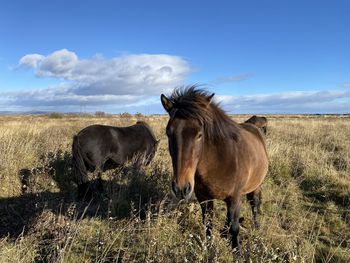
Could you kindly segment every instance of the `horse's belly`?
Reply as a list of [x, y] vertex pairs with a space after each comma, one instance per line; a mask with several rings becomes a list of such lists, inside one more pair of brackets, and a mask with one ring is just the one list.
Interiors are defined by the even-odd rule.
[[248, 179], [246, 185], [243, 187], [242, 194], [245, 194], [250, 193], [257, 189], [262, 183], [266, 175], [267, 171], [267, 166], [266, 168], [259, 172], [259, 173], [251, 175]]

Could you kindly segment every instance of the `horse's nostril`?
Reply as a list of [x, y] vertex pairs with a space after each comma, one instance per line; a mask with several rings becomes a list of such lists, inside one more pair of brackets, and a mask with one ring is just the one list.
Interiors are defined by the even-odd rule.
[[187, 183], [184, 189], [184, 197], [188, 196], [190, 193], [192, 189], [191, 188], [191, 184], [189, 183]]

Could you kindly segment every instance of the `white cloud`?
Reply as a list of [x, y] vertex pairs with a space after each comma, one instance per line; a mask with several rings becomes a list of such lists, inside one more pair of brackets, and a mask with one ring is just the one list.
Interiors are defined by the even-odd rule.
[[341, 82], [343, 83], [339, 83], [338, 85], [344, 87], [350, 87], [350, 82]]
[[78, 58], [76, 54], [66, 49], [62, 49], [54, 52], [47, 56], [42, 59], [38, 67], [35, 68], [37, 69], [36, 73], [38, 76], [47, 77], [53, 77], [67, 79], [73, 79], [72, 73], [77, 66], [78, 62]]
[[21, 66], [25, 66], [33, 68], [37, 68], [39, 63], [45, 58], [43, 55], [37, 54], [29, 54], [24, 56], [20, 59], [19, 64]]
[[227, 83], [238, 82], [246, 80], [252, 77], [253, 75], [254, 74], [250, 74], [246, 73], [248, 74], [233, 75], [229, 76], [225, 76], [219, 77], [210, 82], [218, 85]]
[[190, 67], [187, 61], [177, 56], [173, 56], [165, 54], [150, 54], [128, 55], [106, 59], [101, 56], [97, 56], [87, 59], [81, 59], [73, 52], [66, 49], [62, 49], [54, 52], [47, 56], [43, 56], [36, 54], [25, 55], [18, 64], [29, 66], [33, 68], [37, 76], [42, 77], [50, 77], [72, 82], [70, 91], [75, 94], [82, 95], [142, 95], [142, 94], [155, 95], [172, 87], [182, 84], [190, 71]]

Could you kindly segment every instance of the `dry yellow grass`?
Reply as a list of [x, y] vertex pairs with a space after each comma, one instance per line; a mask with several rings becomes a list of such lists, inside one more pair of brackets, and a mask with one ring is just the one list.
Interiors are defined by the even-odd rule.
[[[90, 203], [74, 201], [74, 185], [69, 182], [70, 166], [70, 149], [73, 135], [82, 128], [92, 123], [126, 126], [134, 123], [137, 118], [128, 116], [1, 116], [0, 121], [0, 262], [230, 262], [234, 261], [273, 262], [350, 262], [350, 119], [345, 117], [270, 116], [268, 130], [268, 149], [270, 161], [269, 172], [263, 186], [263, 214], [261, 218], [261, 227], [258, 231], [251, 228], [250, 211], [247, 204], [243, 205], [242, 214], [245, 218], [241, 231], [242, 245], [241, 258], [233, 257], [228, 243], [219, 237], [218, 229], [224, 224], [225, 206], [217, 200], [215, 212], [215, 229], [213, 241], [209, 243], [204, 238], [199, 205], [194, 202], [186, 204], [177, 204], [170, 196], [171, 165], [164, 132], [167, 116], [144, 117], [154, 130], [161, 143], [156, 156], [149, 166], [137, 171], [129, 164], [123, 169], [103, 173], [105, 193]], [[244, 121], [248, 116], [233, 116], [236, 121]]]

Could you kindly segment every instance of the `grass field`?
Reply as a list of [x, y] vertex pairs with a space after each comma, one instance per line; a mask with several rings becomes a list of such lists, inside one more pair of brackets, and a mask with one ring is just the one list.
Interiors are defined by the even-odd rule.
[[[130, 163], [121, 168], [103, 173], [104, 193], [90, 202], [75, 202], [75, 186], [70, 180], [70, 165], [72, 136], [82, 128], [94, 123], [122, 126], [132, 125], [137, 119], [133, 116], [64, 116], [57, 114], [45, 116], [0, 116], [0, 262], [230, 262], [234, 261], [247, 262], [350, 262], [350, 118], [338, 116], [268, 116], [269, 121], [267, 141], [270, 162], [269, 171], [263, 185], [263, 203], [260, 229], [256, 230], [251, 227], [251, 216], [248, 204], [244, 201], [241, 214], [245, 218], [241, 228], [242, 245], [240, 258], [232, 256], [228, 242], [220, 237], [218, 231], [223, 226], [226, 213], [224, 204], [218, 200], [215, 204], [214, 238], [210, 243], [205, 240], [199, 205], [195, 202], [177, 204], [170, 194], [172, 171], [165, 134], [166, 116], [139, 117], [148, 122], [161, 142], [157, 154], [149, 166], [136, 171]], [[233, 116], [236, 121], [242, 121], [250, 116]]]

